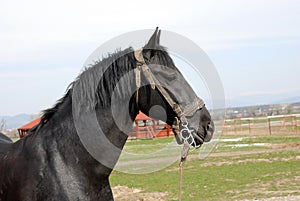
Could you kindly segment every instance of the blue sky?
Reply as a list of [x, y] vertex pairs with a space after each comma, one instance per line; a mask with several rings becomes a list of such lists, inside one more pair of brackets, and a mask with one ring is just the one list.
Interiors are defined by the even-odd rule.
[[300, 1], [253, 0], [211, 1], [164, 1], [154, 0], [143, 3], [137, 0], [129, 1], [70, 1], [45, 1], [29, 0], [25, 1], [7, 0], [1, 0], [0, 6], [0, 115], [13, 115], [21, 113], [37, 113], [41, 110], [52, 106], [56, 100], [63, 96], [65, 90], [81, 70], [86, 58], [102, 43], [116, 36], [130, 31], [154, 28], [158, 26], [163, 29], [178, 33], [187, 37], [199, 45], [208, 55], [215, 65], [223, 82], [227, 106], [266, 104], [292, 97], [300, 97], [300, 85], [298, 84], [300, 72]]

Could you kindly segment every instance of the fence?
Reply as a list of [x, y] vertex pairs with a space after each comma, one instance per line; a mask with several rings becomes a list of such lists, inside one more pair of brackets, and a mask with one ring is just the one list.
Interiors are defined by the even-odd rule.
[[292, 115], [283, 115], [271, 116], [251, 118], [247, 118], [229, 119], [225, 120], [222, 129], [222, 133], [225, 134], [269, 134], [284, 133], [282, 132], [289, 133], [293, 133], [298, 134], [299, 127], [298, 126], [298, 121], [300, 118], [300, 114], [294, 114]]
[[168, 137], [174, 136], [174, 134], [171, 127], [165, 123], [161, 122], [152, 119], [150, 120], [135, 120], [135, 125], [131, 131], [129, 137], [129, 139], [143, 138], [147, 138], [149, 139], [153, 138]]

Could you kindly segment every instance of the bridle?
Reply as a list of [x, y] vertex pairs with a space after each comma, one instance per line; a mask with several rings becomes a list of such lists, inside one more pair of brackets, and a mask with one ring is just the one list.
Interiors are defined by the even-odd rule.
[[[157, 88], [171, 107], [177, 116], [174, 121], [172, 128], [179, 134], [180, 142], [187, 143], [195, 147], [199, 147], [201, 145], [197, 145], [195, 140], [194, 135], [195, 130], [190, 128], [188, 124], [187, 117], [192, 116], [197, 112], [195, 111], [201, 110], [205, 105], [203, 100], [199, 96], [189, 105], [183, 108], [181, 108], [179, 104], [177, 104], [165, 89], [156, 78], [153, 74], [148, 66], [145, 61], [142, 53], [143, 49], [139, 49], [134, 51], [134, 55], [137, 61], [137, 66], [134, 71], [135, 71], [136, 83], [137, 90], [136, 99], [137, 104], [138, 102], [138, 96], [139, 98], [138, 92], [141, 85], [141, 71], [150, 84], [152, 89]], [[201, 143], [202, 145], [203, 141], [201, 138], [202, 142]]]
[[194, 115], [197, 111], [202, 109], [205, 105], [203, 100], [198, 96], [193, 102], [182, 109], [179, 104], [178, 105], [162, 86], [153, 74], [148, 66], [145, 61], [142, 53], [143, 49], [139, 49], [134, 51], [134, 55], [137, 61], [135, 70], [136, 84], [137, 89], [136, 96], [136, 103], [138, 103], [139, 94], [138, 93], [141, 86], [141, 71], [150, 84], [153, 91], [156, 87], [171, 107], [177, 116], [174, 121], [172, 127], [178, 134], [179, 140], [183, 143], [183, 147], [179, 167], [180, 165], [180, 171], [179, 194], [179, 201], [181, 201], [182, 189], [183, 166], [186, 160], [191, 145], [196, 148], [200, 147], [204, 140], [201, 139], [202, 141], [200, 145], [197, 145], [195, 140], [194, 135], [195, 130], [190, 128], [189, 127], [188, 122], [186, 117]]

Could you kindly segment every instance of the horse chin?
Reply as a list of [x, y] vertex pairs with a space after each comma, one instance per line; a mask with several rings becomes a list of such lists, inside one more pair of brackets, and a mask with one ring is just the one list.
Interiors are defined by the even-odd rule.
[[204, 142], [208, 142], [212, 139], [213, 135], [213, 133], [209, 131], [207, 131], [207, 133], [204, 139]]
[[204, 142], [204, 138], [201, 136], [204, 136], [203, 133], [198, 132], [193, 135], [195, 143], [195, 147], [193, 144], [194, 147], [199, 148], [201, 147]]

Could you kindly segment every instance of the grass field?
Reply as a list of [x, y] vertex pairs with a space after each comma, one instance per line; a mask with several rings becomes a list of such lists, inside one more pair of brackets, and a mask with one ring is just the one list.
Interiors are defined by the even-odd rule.
[[[290, 195], [300, 195], [300, 135], [291, 134], [287, 135], [283, 133], [272, 136], [266, 135], [252, 136], [222, 136], [218, 144], [209, 157], [202, 160], [198, 158], [199, 151], [192, 152], [184, 168], [183, 183], [183, 191], [182, 200], [238, 200], [273, 197], [280, 197]], [[112, 186], [125, 186], [136, 189], [141, 189], [144, 194], [151, 192], [165, 192], [168, 194], [160, 200], [177, 200], [179, 184], [179, 172], [178, 163], [175, 163], [164, 169], [153, 173], [139, 175], [122, 173], [114, 171], [110, 179]], [[128, 141], [124, 149], [129, 152], [142, 153], [150, 152], [164, 146], [172, 140], [172, 138], [164, 139]], [[145, 200], [150, 200], [151, 193], [149, 199], [143, 198]]]

